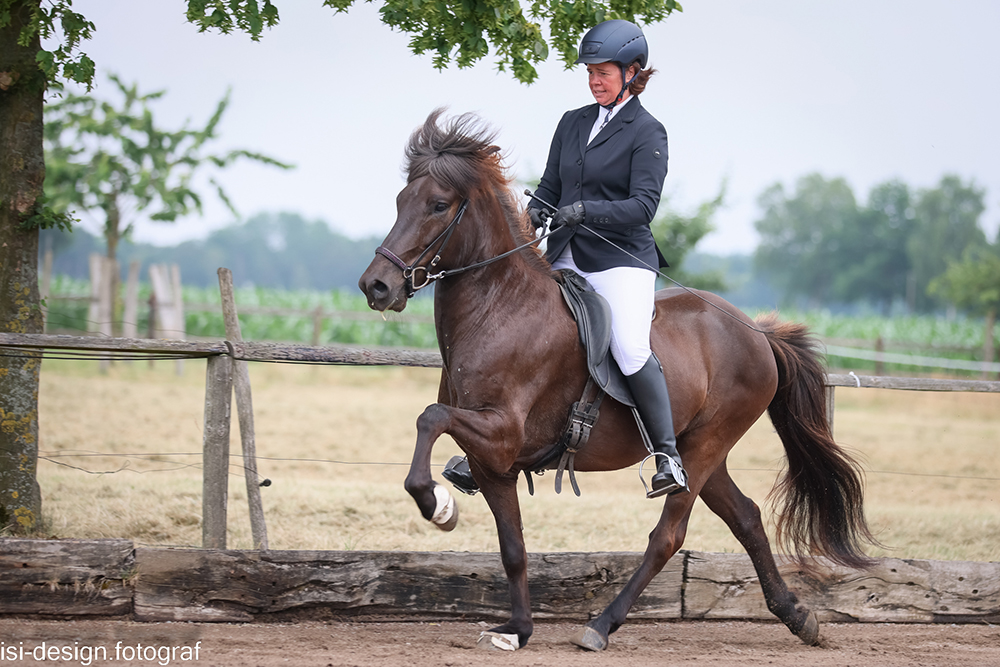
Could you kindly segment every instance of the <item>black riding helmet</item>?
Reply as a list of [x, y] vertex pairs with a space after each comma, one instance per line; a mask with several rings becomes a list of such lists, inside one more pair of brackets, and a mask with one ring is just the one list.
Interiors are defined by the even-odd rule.
[[632, 79], [626, 80], [628, 67], [636, 62], [640, 70], [644, 68], [648, 59], [648, 46], [642, 30], [632, 22], [624, 20], [608, 20], [599, 24], [587, 32], [581, 41], [576, 64], [595, 64], [607, 62], [616, 62], [622, 70], [623, 87], [616, 100], [615, 105], [620, 101]]

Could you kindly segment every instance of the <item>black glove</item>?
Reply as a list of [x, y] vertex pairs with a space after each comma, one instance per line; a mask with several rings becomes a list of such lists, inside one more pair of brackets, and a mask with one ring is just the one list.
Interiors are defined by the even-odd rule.
[[564, 225], [568, 227], [573, 227], [583, 222], [586, 216], [584, 205], [582, 201], [578, 201], [572, 204], [562, 207], [557, 211], [552, 220], [552, 228]]
[[528, 208], [528, 214], [532, 224], [537, 229], [542, 229], [551, 218], [551, 214], [547, 210], [536, 208]]

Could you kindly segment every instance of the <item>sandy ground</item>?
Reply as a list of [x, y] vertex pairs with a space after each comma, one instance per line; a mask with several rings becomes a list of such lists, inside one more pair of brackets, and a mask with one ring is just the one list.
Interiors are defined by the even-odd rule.
[[[474, 665], [481, 667], [500, 665], [516, 667], [567, 664], [576, 666], [705, 665], [881, 667], [981, 667], [1000, 666], [1000, 625], [825, 624], [822, 631], [825, 647], [806, 647], [778, 623], [722, 622], [629, 623], [614, 634], [608, 650], [597, 654], [580, 650], [566, 641], [577, 625], [562, 623], [538, 623], [529, 645], [515, 653], [476, 649], [476, 638], [488, 624], [480, 622], [303, 622], [291, 624], [151, 624], [117, 620], [47, 621], [0, 619], [0, 665], [189, 665], [229, 667], [313, 666], [410, 667]], [[44, 645], [49, 658], [35, 661], [29, 653]], [[107, 659], [95, 659], [103, 646]]]

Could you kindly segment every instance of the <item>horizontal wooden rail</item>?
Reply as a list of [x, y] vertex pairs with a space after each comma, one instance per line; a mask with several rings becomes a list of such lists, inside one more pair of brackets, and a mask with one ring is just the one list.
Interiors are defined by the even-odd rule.
[[377, 349], [342, 346], [312, 346], [289, 343], [205, 341], [182, 341], [162, 339], [142, 339], [42, 334], [20, 334], [0, 333], [0, 347], [34, 350], [68, 350], [92, 352], [124, 353], [202, 357], [231, 354], [236, 359], [252, 361], [360, 365], [388, 365], [438, 367], [442, 365], [440, 353], [433, 350], [414, 350], [387, 348]]
[[926, 378], [885, 376], [870, 376], [847, 374], [828, 374], [826, 384], [830, 387], [851, 387], [922, 391], [994, 392], [1000, 392], [1000, 381], [990, 381]]
[[[393, 348], [361, 348], [346, 346], [311, 346], [303, 344], [262, 342], [186, 341], [159, 339], [142, 339], [42, 334], [22, 334], [0, 333], [0, 347], [28, 349], [68, 350], [98, 352], [191, 356], [209, 356], [232, 353], [235, 358], [255, 361], [357, 365], [393, 365], [438, 368], [443, 364], [439, 351]], [[856, 375], [852, 374], [828, 374], [826, 384], [830, 387], [856, 387], [926, 391], [1000, 392], [1000, 381], [989, 381]]]
[[[128, 540], [35, 540], [0, 537], [0, 614], [73, 617], [130, 615], [137, 621], [245, 622], [268, 619], [325, 617], [330, 614], [407, 618], [504, 618], [510, 609], [505, 575], [497, 552], [249, 551], [182, 548], [137, 548]], [[1000, 564], [880, 558], [870, 570], [852, 570], [815, 558], [811, 573], [784, 557], [776, 558], [787, 584], [824, 621], [939, 623], [1000, 621]], [[680, 551], [653, 580], [630, 612], [632, 619], [773, 619], [766, 606], [756, 573], [747, 555]], [[528, 553], [528, 578], [536, 618], [584, 621], [609, 603], [640, 564], [643, 554], [630, 552]]]

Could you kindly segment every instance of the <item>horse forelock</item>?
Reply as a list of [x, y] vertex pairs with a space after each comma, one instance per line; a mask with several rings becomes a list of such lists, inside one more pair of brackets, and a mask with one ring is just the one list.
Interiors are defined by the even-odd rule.
[[412, 133], [405, 151], [405, 166], [408, 183], [423, 176], [429, 176], [439, 184], [454, 190], [463, 196], [468, 196], [478, 185], [505, 178], [503, 167], [497, 155], [499, 148], [493, 144], [496, 133], [474, 114], [468, 113], [449, 119], [443, 123], [439, 122], [444, 109], [437, 109], [429, 115], [424, 124]]

